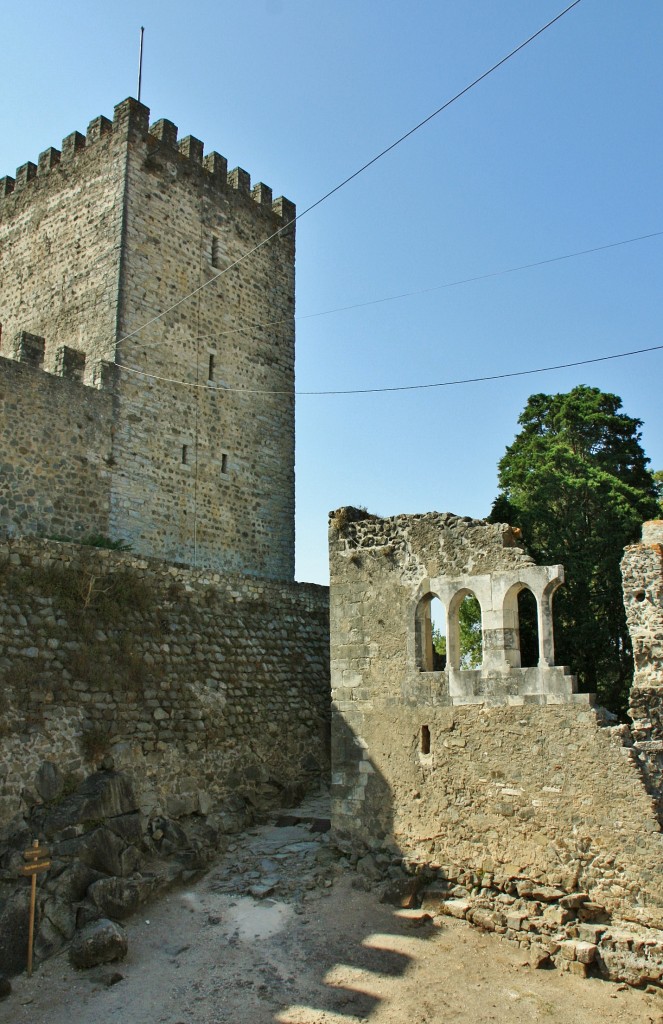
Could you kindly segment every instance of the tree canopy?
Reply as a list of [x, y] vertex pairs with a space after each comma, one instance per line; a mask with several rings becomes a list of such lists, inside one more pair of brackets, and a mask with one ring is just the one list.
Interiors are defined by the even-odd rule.
[[659, 518], [663, 517], [663, 471], [659, 470], [653, 473], [654, 482], [659, 508], [658, 514]]
[[624, 711], [633, 669], [631, 648], [623, 605], [619, 564], [625, 545], [639, 538], [642, 522], [660, 515], [655, 482], [640, 442], [642, 422], [621, 412], [621, 398], [582, 385], [565, 394], [531, 396], [518, 421], [522, 428], [499, 463], [499, 491], [490, 516], [492, 522], [507, 522], [522, 529], [528, 547], [539, 564], [564, 564], [567, 581], [555, 597], [556, 663], [570, 665], [584, 690], [597, 692], [602, 702], [615, 711]]

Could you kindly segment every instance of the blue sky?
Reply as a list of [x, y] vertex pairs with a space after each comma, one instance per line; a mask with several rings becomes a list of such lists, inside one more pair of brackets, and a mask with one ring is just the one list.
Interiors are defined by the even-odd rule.
[[[297, 389], [303, 391], [421, 384], [528, 369], [661, 344], [663, 236], [472, 283], [443, 285], [663, 230], [662, 72], [663, 4], [650, 0], [584, 0], [522, 53], [297, 224]], [[389, 0], [257, 0], [249, 6], [201, 2], [32, 3], [4, 5], [0, 20], [3, 44], [0, 173], [4, 175], [103, 112], [136, 90], [138, 30], [146, 25], [143, 97], [153, 120], [164, 116], [250, 173], [305, 208], [451, 97], [566, 6], [561, 0], [413, 0], [407, 5]], [[496, 464], [517, 430], [517, 419], [530, 393], [565, 391], [580, 383], [619, 393], [629, 414], [644, 419], [643, 444], [654, 468], [663, 468], [662, 351], [585, 367], [457, 387], [368, 395], [298, 397], [297, 406], [297, 579], [327, 582], [326, 513], [342, 504], [360, 504], [381, 515], [436, 510], [487, 516], [496, 493]], [[362, 307], [322, 316], [325, 311], [372, 301]], [[407, 298], [376, 303], [372, 300], [419, 292]]]

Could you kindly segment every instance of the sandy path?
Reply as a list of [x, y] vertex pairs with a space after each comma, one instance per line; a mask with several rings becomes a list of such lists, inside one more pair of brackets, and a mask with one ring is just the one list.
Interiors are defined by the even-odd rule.
[[[602, 982], [531, 969], [518, 947], [449, 918], [439, 926], [419, 922], [413, 913], [378, 904], [375, 895], [353, 888], [354, 873], [332, 866], [325, 835], [310, 832], [307, 824], [280, 828], [269, 824], [236, 838], [226, 856], [189, 891], [172, 893], [126, 923], [131, 951], [124, 962], [87, 972], [74, 972], [64, 955], [47, 962], [31, 979], [15, 978], [13, 996], [0, 1004], [0, 1020], [20, 1024], [296, 1024], [480, 1024], [523, 1024], [535, 1021], [575, 1024], [600, 1021], [604, 1024], [663, 1024], [663, 997]], [[247, 892], [252, 887], [275, 884], [274, 894], [258, 899]], [[325, 806], [312, 804], [297, 814], [325, 814]], [[123, 976], [116, 984], [107, 984], [116, 971]]]

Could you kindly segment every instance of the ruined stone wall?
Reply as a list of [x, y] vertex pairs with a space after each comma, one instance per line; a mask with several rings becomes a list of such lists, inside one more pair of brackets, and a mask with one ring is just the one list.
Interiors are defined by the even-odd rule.
[[43, 760], [54, 761], [63, 773], [78, 778], [108, 757], [135, 779], [146, 812], [159, 807], [172, 816], [208, 809], [235, 792], [260, 807], [279, 805], [327, 776], [329, 761], [328, 597], [326, 588], [302, 584], [289, 584], [183, 569], [132, 555], [59, 543], [22, 540], [4, 548], [0, 562], [0, 693], [2, 704], [0, 754], [0, 819], [5, 820], [35, 801], [33, 782]]
[[[251, 189], [249, 174], [239, 167], [227, 174], [226, 159], [213, 152], [203, 158], [203, 143], [189, 136], [178, 143], [176, 126], [164, 119], [149, 127], [149, 109], [128, 99], [115, 108], [114, 119], [96, 118], [85, 137], [75, 133], [63, 142], [62, 152], [51, 150], [2, 181], [0, 200], [0, 317], [3, 354], [63, 375], [77, 375], [96, 387], [103, 384], [103, 359], [116, 363], [109, 533], [146, 555], [276, 579], [292, 580], [294, 572], [294, 225], [295, 207], [283, 198], [272, 201], [271, 190], [261, 182]], [[2, 459], [12, 463], [15, 453], [10, 443], [3, 444]], [[17, 516], [12, 526], [20, 532], [32, 528]], [[261, 246], [250, 258], [230, 267], [255, 246]]]
[[[549, 694], [487, 691], [456, 703], [450, 694], [446, 671], [426, 671], [417, 663], [413, 640], [418, 599], [441, 580], [487, 573], [493, 581], [506, 570], [526, 575], [533, 563], [508, 528], [447, 515], [405, 516], [382, 520], [351, 510], [339, 510], [330, 520], [330, 615], [333, 716], [332, 733], [332, 815], [337, 833], [354, 843], [440, 871], [451, 887], [460, 878], [485, 878], [486, 891], [510, 893], [509, 887], [528, 879], [560, 890], [558, 896], [579, 890], [610, 913], [646, 923], [663, 923], [663, 888], [658, 867], [663, 849], [655, 803], [646, 787], [636, 750], [622, 743], [624, 728], [604, 728], [602, 713], [592, 708], [589, 694]], [[507, 667], [502, 675], [506, 681], [519, 671]]]
[[84, 536], [95, 533], [104, 534], [109, 532], [111, 453], [112, 449], [113, 397], [110, 391], [87, 387], [78, 381], [63, 379], [29, 365], [0, 357], [0, 412], [2, 443], [0, 454], [0, 533], [15, 531], [18, 523], [25, 532], [40, 532], [52, 535]]
[[632, 719], [631, 731], [634, 741], [634, 747], [650, 789], [656, 800], [660, 816], [663, 821], [663, 521], [657, 520], [643, 524], [642, 542], [627, 547], [621, 564], [626, 615], [633, 648], [635, 671], [629, 702], [629, 713]]

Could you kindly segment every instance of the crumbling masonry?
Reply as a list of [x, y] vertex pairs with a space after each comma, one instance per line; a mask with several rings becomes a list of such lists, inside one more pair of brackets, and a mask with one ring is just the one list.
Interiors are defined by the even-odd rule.
[[[415, 879], [435, 882], [427, 904], [503, 934], [582, 974], [594, 968], [611, 977], [659, 981], [663, 976], [663, 891], [660, 820], [661, 718], [662, 565], [661, 524], [646, 524], [643, 543], [627, 549], [624, 561], [625, 593], [638, 664], [633, 696], [634, 734], [625, 726], [610, 726], [590, 695], [576, 693], [573, 677], [555, 664], [550, 597], [563, 580], [562, 567], [535, 567], [512, 528], [441, 513], [383, 519], [346, 507], [330, 517], [333, 824], [340, 839], [365, 857], [368, 872], [385, 872], [404, 862]], [[475, 670], [461, 668], [457, 639], [459, 602], [470, 592], [478, 599], [482, 613], [483, 665]], [[539, 639], [538, 665], [520, 666], [518, 592], [529, 589], [536, 599]], [[447, 624], [447, 666], [433, 671], [429, 609], [433, 596], [445, 603]]]

